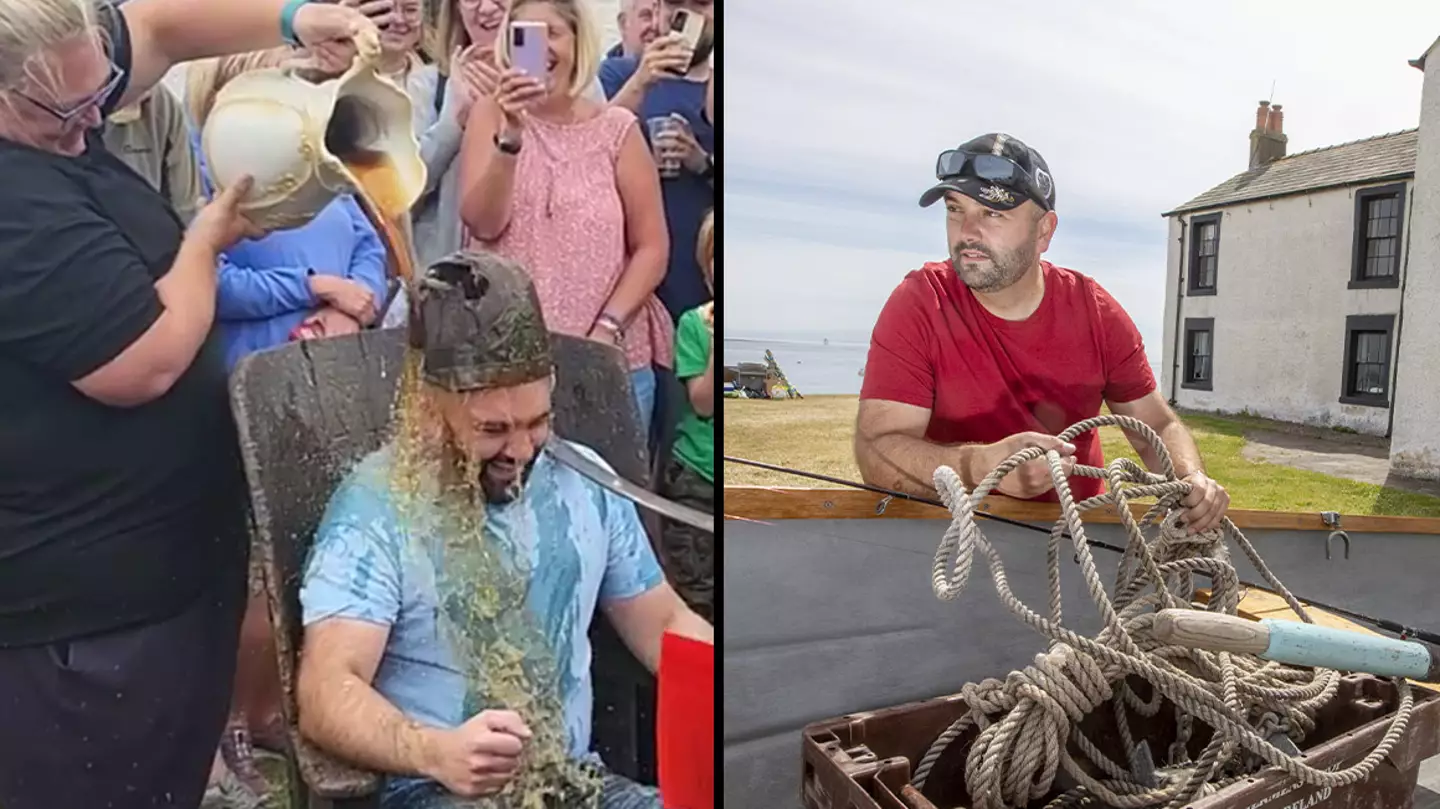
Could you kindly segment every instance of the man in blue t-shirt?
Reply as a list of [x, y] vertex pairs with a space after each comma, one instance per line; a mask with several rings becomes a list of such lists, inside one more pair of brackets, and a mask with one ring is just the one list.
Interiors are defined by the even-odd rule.
[[599, 79], [610, 102], [636, 112], [648, 142], [650, 135], [647, 120], [675, 115], [683, 119], [685, 131], [678, 137], [682, 167], [680, 176], [661, 181], [671, 247], [669, 270], [656, 293], [675, 319], [710, 299], [695, 253], [700, 223], [714, 202], [713, 177], [714, 127], [704, 112], [714, 40], [713, 0], [662, 0], [661, 7], [663, 30], [668, 31], [676, 12], [684, 8], [706, 20], [704, 30], [692, 53], [677, 33], [666, 33], [650, 42], [641, 55], [606, 59], [600, 67]]
[[[638, 659], [654, 672], [665, 631], [713, 643], [713, 628], [684, 605], [664, 578], [634, 507], [551, 457], [550, 403], [553, 380], [549, 340], [534, 287], [521, 267], [496, 255], [466, 253], [432, 266], [417, 288], [410, 328], [421, 344], [420, 387], [405, 395], [395, 440], [353, 469], [331, 499], [305, 570], [300, 596], [305, 632], [297, 692], [302, 733], [335, 755], [387, 774], [380, 801], [384, 809], [438, 809], [474, 805], [462, 799], [499, 795], [498, 807], [520, 806], [524, 797], [548, 796], [547, 805], [597, 805], [602, 809], [660, 809], [658, 793], [609, 771], [590, 749], [592, 704], [591, 651], [587, 631], [599, 606]], [[592, 460], [604, 464], [592, 450], [570, 444]]]

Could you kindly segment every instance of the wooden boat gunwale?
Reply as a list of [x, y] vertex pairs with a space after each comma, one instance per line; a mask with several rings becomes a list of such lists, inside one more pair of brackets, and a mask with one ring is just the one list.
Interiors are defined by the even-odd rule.
[[[722, 513], [728, 523], [799, 524], [809, 521], [891, 519], [949, 521], [950, 513], [944, 508], [875, 492], [847, 488], [725, 485]], [[1231, 509], [1227, 514], [1239, 529], [1318, 532], [1317, 543], [1336, 527], [1317, 511], [1308, 513]], [[1440, 519], [1429, 518], [1340, 514], [1340, 528], [1351, 534], [1408, 534], [1421, 543], [1430, 536], [1440, 535]], [[1059, 517], [1059, 505], [1016, 500], [997, 494], [985, 499], [980, 510], [992, 516], [1024, 522], [1047, 531]], [[1238, 611], [1248, 619], [1300, 620], [1277, 595], [1263, 590], [1248, 589]], [[1298, 594], [1317, 624], [1374, 635], [1383, 633], [1305, 602], [1303, 594]], [[796, 793], [770, 794], [776, 805], [791, 806], [797, 798], [806, 807], [826, 806], [803, 788], [815, 770], [813, 761], [804, 761], [805, 778], [795, 783]], [[734, 773], [734, 784], [726, 778], [726, 790], [750, 797], [762, 774]], [[1116, 525], [1121, 522], [1111, 506], [1084, 513], [1085, 523]], [[875, 704], [855, 705], [856, 713], [833, 715], [832, 720], [856, 720], [885, 709]], [[768, 645], [752, 646], [742, 643], [741, 649], [748, 654], [777, 655]], [[1323, 801], [1307, 787], [1297, 787], [1297, 794], [1309, 801]], [[1409, 681], [1423, 693], [1440, 691], [1435, 685]], [[1131, 504], [1135, 517], [1143, 516], [1148, 504]], [[750, 736], [739, 736], [733, 744], [743, 746], [755, 743]], [[840, 590], [852, 590], [855, 582], [844, 582]], [[1201, 590], [1195, 596], [1203, 602], [1209, 593]], [[1366, 553], [1363, 537], [1355, 552]], [[813, 585], [802, 591], [813, 598]], [[886, 529], [878, 523], [873, 529], [883, 533]], [[904, 706], [891, 703], [891, 710]], [[1288, 801], [1275, 801], [1282, 808]], [[726, 741], [727, 755], [732, 743]]]
[[[948, 512], [942, 508], [861, 490], [839, 488], [748, 486], [726, 485], [724, 489], [724, 514], [726, 518], [758, 520], [789, 519], [948, 519]], [[1332, 531], [1319, 512], [1287, 512], [1231, 508], [1227, 514], [1239, 529], [1258, 529]], [[1339, 525], [1348, 532], [1440, 535], [1440, 518], [1342, 514]], [[1023, 501], [1001, 495], [990, 495], [979, 507], [985, 513], [1010, 519], [1043, 524], [1053, 523], [1059, 516], [1058, 504]], [[1083, 515], [1086, 523], [1117, 524], [1120, 518], [1108, 509], [1095, 509]], [[1131, 504], [1132, 513], [1139, 518], [1149, 507], [1144, 504]]]

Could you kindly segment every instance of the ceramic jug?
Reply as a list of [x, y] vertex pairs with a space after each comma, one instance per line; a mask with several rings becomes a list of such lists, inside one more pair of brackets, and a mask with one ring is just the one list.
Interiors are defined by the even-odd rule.
[[357, 57], [351, 67], [338, 78], [313, 83], [292, 66], [257, 70], [235, 77], [218, 92], [202, 133], [202, 147], [217, 192], [247, 174], [255, 178], [252, 188], [240, 208], [262, 230], [280, 230], [304, 226], [340, 193], [355, 193], [392, 222], [401, 219], [422, 194], [427, 175], [412, 122], [412, 104], [406, 92], [374, 69], [379, 52], [378, 34], [368, 30], [357, 37]]

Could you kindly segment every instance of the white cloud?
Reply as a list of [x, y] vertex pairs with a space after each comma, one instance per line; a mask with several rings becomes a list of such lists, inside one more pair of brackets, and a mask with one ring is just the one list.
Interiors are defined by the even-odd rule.
[[[1407, 64], [1440, 36], [1440, 4], [1418, 0], [1352, 4], [1299, 2], [1177, 4], [1144, 0], [1042, 0], [1024, 5], [927, 0], [819, 4], [797, 0], [743, 0], [725, 6], [726, 324], [734, 329], [824, 329], [840, 322], [867, 329], [895, 282], [922, 261], [945, 256], [943, 228], [937, 212], [916, 207], [939, 151], [986, 131], [1008, 131], [1043, 152], [1056, 177], [1061, 228], [1047, 258], [1097, 277], [1129, 309], [1158, 358], [1163, 306], [1166, 231], [1159, 214], [1245, 169], [1255, 104], [1276, 84], [1275, 101], [1284, 105], [1291, 153], [1417, 125], [1422, 74]], [[814, 294], [821, 306], [797, 306], [801, 294]]]

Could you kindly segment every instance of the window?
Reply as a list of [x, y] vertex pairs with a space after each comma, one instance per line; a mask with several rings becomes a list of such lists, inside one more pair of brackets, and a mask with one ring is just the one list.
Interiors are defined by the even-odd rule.
[[1217, 286], [1218, 249], [1221, 219], [1221, 213], [1191, 217], [1191, 240], [1189, 260], [1190, 267], [1188, 289], [1189, 295], [1215, 295]]
[[1182, 387], [1201, 390], [1212, 390], [1214, 341], [1214, 318], [1186, 318], [1185, 329]]
[[1394, 315], [1349, 316], [1346, 321], [1345, 363], [1341, 403], [1383, 407], [1387, 407], [1390, 378], [1392, 338]]
[[1399, 282], [1405, 195], [1405, 183], [1400, 183], [1360, 190], [1355, 193], [1356, 202], [1354, 250], [1350, 288], [1373, 288], [1398, 287]]

